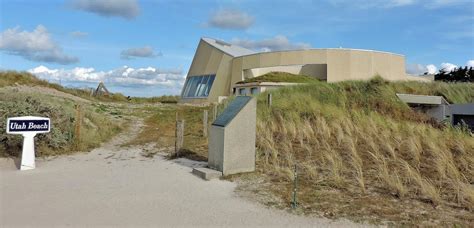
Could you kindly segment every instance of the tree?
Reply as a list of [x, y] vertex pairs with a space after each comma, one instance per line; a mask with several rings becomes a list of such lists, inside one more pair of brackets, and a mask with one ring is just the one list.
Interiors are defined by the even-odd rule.
[[449, 72], [444, 69], [440, 69], [438, 73], [434, 75], [434, 79], [437, 81], [454, 82], [474, 82], [474, 71], [473, 67], [464, 66], [466, 67], [462, 67], [456, 68]]

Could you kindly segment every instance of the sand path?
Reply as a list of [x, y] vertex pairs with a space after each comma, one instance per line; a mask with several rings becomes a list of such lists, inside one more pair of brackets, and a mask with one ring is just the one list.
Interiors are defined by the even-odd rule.
[[[222, 227], [254, 227], [258, 226], [275, 227], [305, 227], [352, 226], [356, 225], [347, 221], [332, 222], [326, 219], [298, 216], [282, 211], [267, 208], [239, 197], [234, 193], [235, 183], [221, 180], [204, 181], [191, 174], [192, 167], [205, 165], [201, 162], [196, 162], [185, 159], [167, 160], [160, 156], [145, 158], [139, 154], [144, 150], [154, 148], [145, 146], [129, 147], [119, 147], [122, 143], [132, 138], [139, 132], [139, 128], [135, 128], [121, 134], [101, 147], [90, 152], [47, 159], [37, 159], [37, 169], [29, 171], [18, 171], [12, 159], [0, 159], [0, 227], [35, 226], [33, 227], [76, 226], [165, 227], [215, 226]], [[141, 126], [142, 122], [137, 120], [135, 124]]]

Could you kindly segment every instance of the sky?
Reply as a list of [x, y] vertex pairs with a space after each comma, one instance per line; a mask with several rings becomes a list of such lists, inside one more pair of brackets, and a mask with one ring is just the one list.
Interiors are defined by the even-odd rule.
[[377, 50], [398, 53], [405, 56], [407, 72], [413, 74], [434, 73], [441, 69], [450, 70], [459, 66], [474, 66], [474, 0], [325, 0], [313, 1], [299, 0], [287, 1], [269, 0], [253, 1], [141, 0], [0, 0], [0, 70], [28, 71], [43, 79], [72, 87], [94, 87], [103, 80], [110, 91], [132, 96], [147, 96], [176, 95], [180, 93], [200, 38], [211, 37], [259, 51], [285, 50], [307, 48], [351, 48]]

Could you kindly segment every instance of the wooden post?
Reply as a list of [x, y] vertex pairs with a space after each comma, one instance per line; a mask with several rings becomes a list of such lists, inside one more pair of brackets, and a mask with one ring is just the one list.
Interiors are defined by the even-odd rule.
[[204, 110], [203, 113], [203, 137], [207, 137], [208, 133], [208, 110]]
[[268, 93], [267, 98], [267, 103], [268, 107], [271, 107], [272, 105], [272, 94], [270, 93]]
[[184, 120], [179, 120], [177, 121], [176, 122], [176, 136], [175, 149], [175, 153], [177, 157], [179, 156], [179, 152], [183, 146], [184, 138]]
[[213, 120], [215, 121], [217, 117], [218, 107], [217, 103], [216, 105], [213, 106]]
[[82, 109], [81, 105], [78, 104], [74, 107], [76, 108], [75, 125], [75, 130], [74, 137], [77, 144], [78, 145], [80, 144], [81, 138], [81, 134], [82, 116]]

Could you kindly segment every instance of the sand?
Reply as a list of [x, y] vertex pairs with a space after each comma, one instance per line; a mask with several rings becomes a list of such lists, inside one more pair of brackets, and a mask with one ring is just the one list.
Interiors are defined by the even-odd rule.
[[205, 163], [184, 159], [168, 160], [159, 154], [149, 159], [140, 155], [143, 150], [153, 150], [152, 145], [131, 147], [121, 147], [120, 144], [138, 133], [134, 130], [125, 132], [101, 147], [90, 152], [45, 159], [37, 159], [37, 169], [28, 171], [19, 171], [12, 159], [0, 158], [0, 227], [32, 226], [37, 227], [89, 226], [140, 227], [148, 226], [157, 227], [194, 227], [198, 226], [239, 227], [298, 227], [355, 226], [356, 224], [346, 221], [333, 221], [321, 218], [299, 216], [280, 210], [271, 209], [238, 196], [235, 192], [236, 184], [225, 180], [205, 181], [191, 174], [192, 167], [204, 166]]

